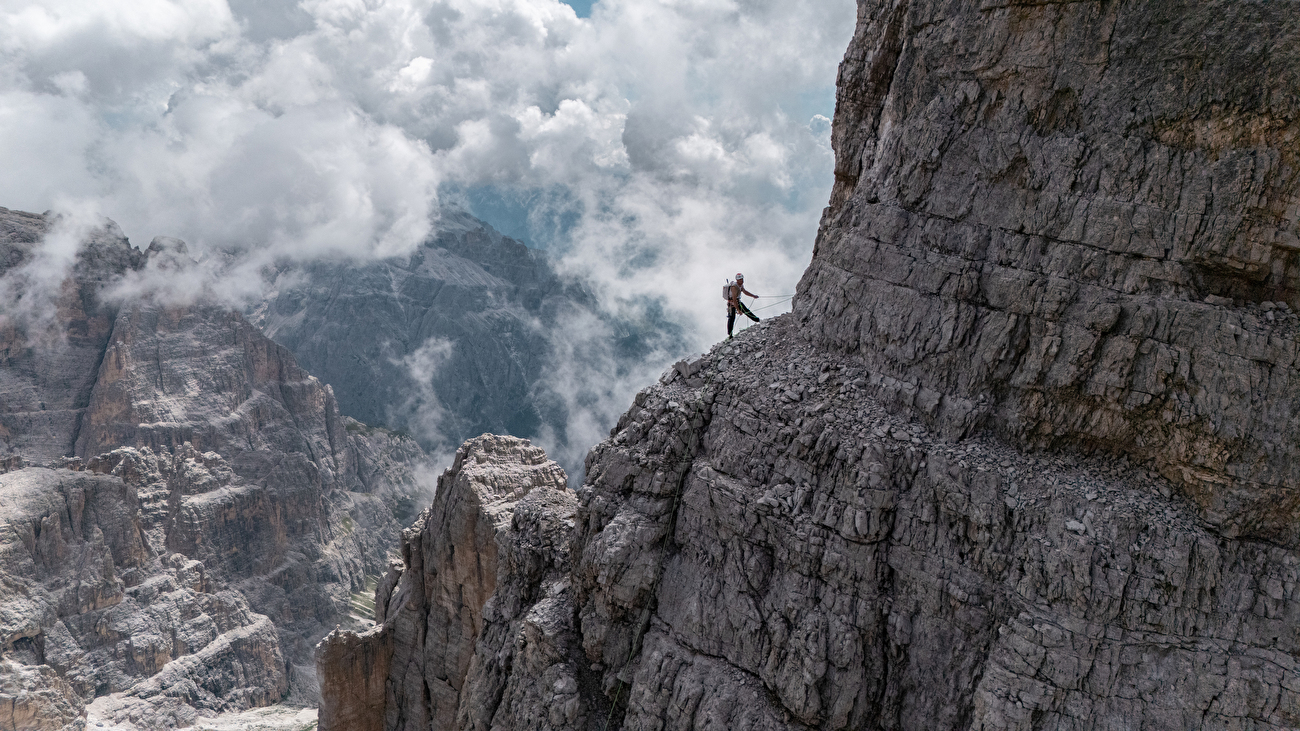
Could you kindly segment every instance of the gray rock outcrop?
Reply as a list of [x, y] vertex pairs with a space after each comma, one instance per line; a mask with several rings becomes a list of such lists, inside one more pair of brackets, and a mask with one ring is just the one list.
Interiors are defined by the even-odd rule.
[[691, 389], [681, 381], [644, 393], [613, 439], [593, 451], [583, 491], [573, 578], [585, 655], [605, 666], [605, 687], [628, 699], [622, 728], [930, 728], [1289, 728], [1300, 722], [1300, 637], [1294, 629], [1300, 606], [1292, 584], [1300, 575], [1300, 556], [1286, 548], [1224, 537], [1200, 520], [1194, 503], [1173, 496], [1174, 486], [1145, 465], [1109, 455], [1026, 454], [988, 437], [943, 441], [910, 412], [891, 415], [876, 396], [901, 383], [875, 382], [856, 359], [816, 349], [788, 318], [711, 353], [698, 367], [706, 385]]
[[[135, 708], [121, 717], [150, 726], [189, 725], [198, 710], [214, 712], [263, 704], [281, 698], [288, 686], [287, 668], [275, 627], [266, 616], [253, 613], [241, 593], [220, 589], [208, 576], [203, 563], [164, 549], [159, 539], [163, 531], [133, 478], [113, 475], [34, 467], [0, 475], [0, 563], [6, 590], [0, 598], [0, 636], [5, 640], [3, 661], [18, 680], [28, 675], [49, 679], [45, 696], [60, 690], [56, 713], [32, 712], [23, 720], [15, 707], [12, 729], [57, 728], [79, 720], [88, 699], [117, 693]], [[28, 708], [41, 695], [27, 693]]]
[[[410, 693], [386, 695], [384, 730], [416, 718], [428, 728], [761, 729], [1300, 729], [1300, 563], [1293, 430], [1295, 396], [1297, 168], [1300, 14], [1280, 3], [956, 3], [925, 0], [861, 0], [858, 28], [840, 71], [835, 127], [836, 186], [792, 314], [761, 325], [664, 374], [588, 456], [564, 568], [551, 569], [551, 591], [532, 590], [524, 615], [550, 618], [515, 632], [513, 646], [548, 660], [510, 665], [507, 687], [534, 689], [497, 704], [494, 684], [469, 671], [455, 688], [458, 707], [480, 713], [439, 718]], [[407, 555], [387, 616], [430, 606], [399, 587], [441, 580], [428, 564]], [[392, 665], [387, 688], [410, 688], [416, 664]], [[493, 595], [516, 596], [518, 583], [499, 572]], [[493, 627], [485, 620], [470, 666], [479, 658]], [[498, 556], [522, 540], [498, 531]], [[426, 688], [449, 677], [423, 669]]]
[[0, 208], [0, 306], [0, 362], [0, 452], [7, 456], [22, 455], [39, 464], [73, 454], [76, 437], [116, 315], [116, 307], [100, 300], [101, 285], [143, 264], [145, 256], [127, 243], [120, 230], [111, 221], [88, 235], [65, 282], [59, 264], [39, 255], [38, 245], [51, 230], [53, 222], [44, 216]]
[[78, 731], [84, 727], [79, 699], [69, 685], [52, 669], [47, 666], [32, 667], [6, 660], [0, 660], [0, 729], [50, 729], [54, 731]]

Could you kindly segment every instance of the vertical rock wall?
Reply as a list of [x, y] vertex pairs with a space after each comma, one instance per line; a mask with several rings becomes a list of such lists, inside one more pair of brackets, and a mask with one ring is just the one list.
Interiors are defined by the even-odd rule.
[[393, 635], [390, 629], [381, 625], [362, 634], [338, 631], [330, 633], [322, 642], [317, 659], [319, 684], [322, 690], [318, 719], [319, 726], [325, 728], [348, 729], [352, 731], [382, 731], [385, 727], [387, 691], [393, 653]]
[[55, 225], [44, 216], [0, 208], [0, 275], [5, 278], [0, 293], [4, 307], [0, 309], [0, 453], [24, 455], [28, 461], [42, 464], [73, 453], [80, 425], [118, 309], [101, 298], [101, 285], [143, 264], [144, 254], [131, 246], [116, 225], [109, 222], [87, 236], [65, 281], [50, 281], [62, 264], [40, 254], [38, 245]]
[[1296, 440], [1300, 323], [1290, 309], [1300, 306], [1300, 18], [1293, 3], [1193, 1], [1170, 3], [959, 3], [936, 0], [862, 1], [858, 29], [841, 68], [833, 139], [837, 153], [835, 190], [794, 306], [803, 327], [820, 345], [855, 354], [870, 372], [906, 382], [930, 423], [954, 436], [990, 428], [1031, 448], [1086, 444], [1154, 461], [1225, 535], [1250, 535], [1294, 545], [1300, 536]]

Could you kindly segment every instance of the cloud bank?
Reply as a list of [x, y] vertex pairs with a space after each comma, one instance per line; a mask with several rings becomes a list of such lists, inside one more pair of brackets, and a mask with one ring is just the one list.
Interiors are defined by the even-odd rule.
[[218, 269], [239, 272], [229, 291], [250, 297], [249, 274], [266, 261], [344, 255], [363, 259], [408, 253], [427, 235], [442, 201], [504, 200], [531, 243], [548, 248], [560, 269], [590, 278], [606, 306], [634, 313], [649, 304], [683, 327], [682, 351], [699, 350], [725, 333], [719, 285], [737, 270], [746, 271], [749, 288], [761, 294], [789, 294], [809, 259], [817, 221], [833, 180], [829, 130], [836, 66], [853, 31], [853, 0], [598, 0], [586, 19], [556, 0], [4, 0], [0, 2], [0, 154], [9, 172], [0, 178], [0, 206], [29, 210], [63, 210], [112, 217], [138, 245], [158, 234], [183, 238], [200, 261], [211, 251], [239, 259]]

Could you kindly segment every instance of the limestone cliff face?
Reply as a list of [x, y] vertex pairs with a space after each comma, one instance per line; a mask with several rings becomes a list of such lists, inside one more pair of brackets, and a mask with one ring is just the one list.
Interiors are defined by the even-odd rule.
[[[87, 457], [122, 445], [189, 459], [184, 468], [199, 474], [185, 476], [173, 503], [167, 539], [169, 548], [199, 559], [226, 580], [254, 580], [243, 588], [284, 625], [331, 624], [337, 607], [365, 574], [378, 574], [386, 568], [385, 554], [398, 535], [389, 503], [396, 485], [367, 486], [360, 476], [363, 461], [357, 447], [369, 441], [356, 430], [349, 432], [329, 388], [298, 367], [287, 350], [267, 339], [237, 313], [210, 306], [159, 307], [133, 303], [120, 311], [78, 438], [79, 454]], [[346, 529], [340, 517], [349, 514], [353, 529]], [[419, 453], [407, 442], [408, 457]]]
[[0, 722], [0, 728], [11, 729], [51, 729], [59, 731], [79, 731], [84, 728], [80, 706], [71, 687], [48, 666], [34, 668], [9, 661], [0, 661]]
[[1299, 554], [1265, 543], [1225, 538], [1199, 519], [1195, 505], [1172, 496], [1171, 484], [1145, 466], [1107, 456], [1025, 454], [985, 436], [945, 441], [908, 412], [890, 416], [860, 361], [810, 345], [789, 317], [709, 354], [695, 365], [705, 386], [690, 389], [681, 381], [644, 393], [612, 439], [593, 450], [582, 498], [573, 578], [585, 656], [605, 666], [605, 687], [627, 700], [622, 728], [900, 728], [1288, 728], [1300, 723], [1300, 690], [1292, 680], [1300, 669]]
[[[42, 320], [11, 309], [0, 320], [7, 348], [0, 357], [0, 422], [6, 430], [0, 492], [0, 661], [18, 675], [0, 685], [0, 702], [15, 728], [76, 727], [91, 700], [99, 717], [154, 728], [192, 725], [197, 713], [236, 710], [280, 700], [295, 680], [305, 695], [314, 694], [314, 678], [297, 670], [318, 638], [348, 615], [349, 596], [387, 568], [387, 553], [400, 535], [397, 517], [414, 486], [412, 468], [423, 455], [414, 441], [341, 417], [331, 389], [299, 368], [287, 350], [269, 340], [239, 314], [213, 305], [168, 306], [141, 296], [115, 304], [104, 301], [102, 286], [153, 256], [183, 254], [180, 241], [158, 241], [142, 254], [108, 225], [75, 248], [78, 261], [56, 291], [60, 304], [55, 315]], [[0, 243], [10, 254], [0, 284], [33, 293], [39, 241], [51, 228], [45, 217], [0, 210]], [[59, 677], [46, 694], [23, 695], [34, 678]]]
[[329, 388], [298, 367], [287, 350], [259, 333], [237, 313], [214, 306], [166, 307], [134, 302], [122, 308], [116, 320], [78, 437], [77, 454], [83, 458], [126, 445], [168, 450], [190, 441], [198, 450], [228, 453], [289, 452], [326, 460], [333, 472], [346, 473], [349, 465], [337, 458], [346, 454], [346, 434]]
[[[435, 729], [1279, 729], [1300, 727], [1300, 562], [1294, 445], [1297, 215], [1296, 104], [1300, 102], [1300, 15], [1281, 3], [972, 3], [862, 0], [857, 32], [841, 68], [835, 130], [836, 187], [791, 315], [761, 325], [666, 373], [589, 454], [564, 568], [545, 591], [528, 591], [508, 668], [509, 706], [471, 668], [503, 645], [487, 619], [463, 680], [435, 668], [421, 682], [452, 684], [460, 709], [452, 721], [428, 712], [410, 688], [417, 663], [390, 667], [384, 729], [415, 718]], [[442, 576], [408, 554], [387, 615], [424, 605], [400, 589]], [[494, 595], [516, 596], [519, 583], [498, 570]], [[402, 639], [424, 654], [432, 640], [411, 635]], [[497, 557], [518, 539], [498, 531]]]
[[1029, 448], [1085, 444], [1153, 461], [1224, 535], [1250, 535], [1295, 546], [1300, 539], [1300, 462], [1297, 458], [1300, 323], [1291, 311], [1300, 301], [1300, 15], [1287, 3], [965, 3], [865, 0], [859, 3], [859, 28], [841, 67], [835, 127], [836, 188], [794, 307], [817, 344], [854, 354], [872, 374], [900, 382], [896, 396], [924, 412], [928, 422], [954, 436], [989, 428]]
[[0, 596], [0, 635], [7, 672], [15, 678], [45, 678], [42, 692], [0, 686], [0, 704], [13, 703], [13, 720], [0, 716], [0, 729], [80, 728], [85, 702], [97, 696], [114, 697], [123, 719], [157, 727], [192, 724], [197, 710], [214, 712], [268, 703], [281, 697], [288, 687], [287, 668], [275, 627], [266, 616], [252, 612], [243, 594], [223, 589], [207, 575], [203, 563], [166, 550], [158, 539], [161, 529], [133, 476], [29, 468], [0, 475], [0, 563], [5, 591]]

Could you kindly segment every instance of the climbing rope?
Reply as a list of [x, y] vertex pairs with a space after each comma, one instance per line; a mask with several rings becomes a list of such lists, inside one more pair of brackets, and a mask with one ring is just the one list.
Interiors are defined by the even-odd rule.
[[794, 295], [788, 295], [781, 300], [777, 302], [761, 307], [756, 308], [752, 308], [752, 311], [759, 311], [782, 305], [791, 300]]

